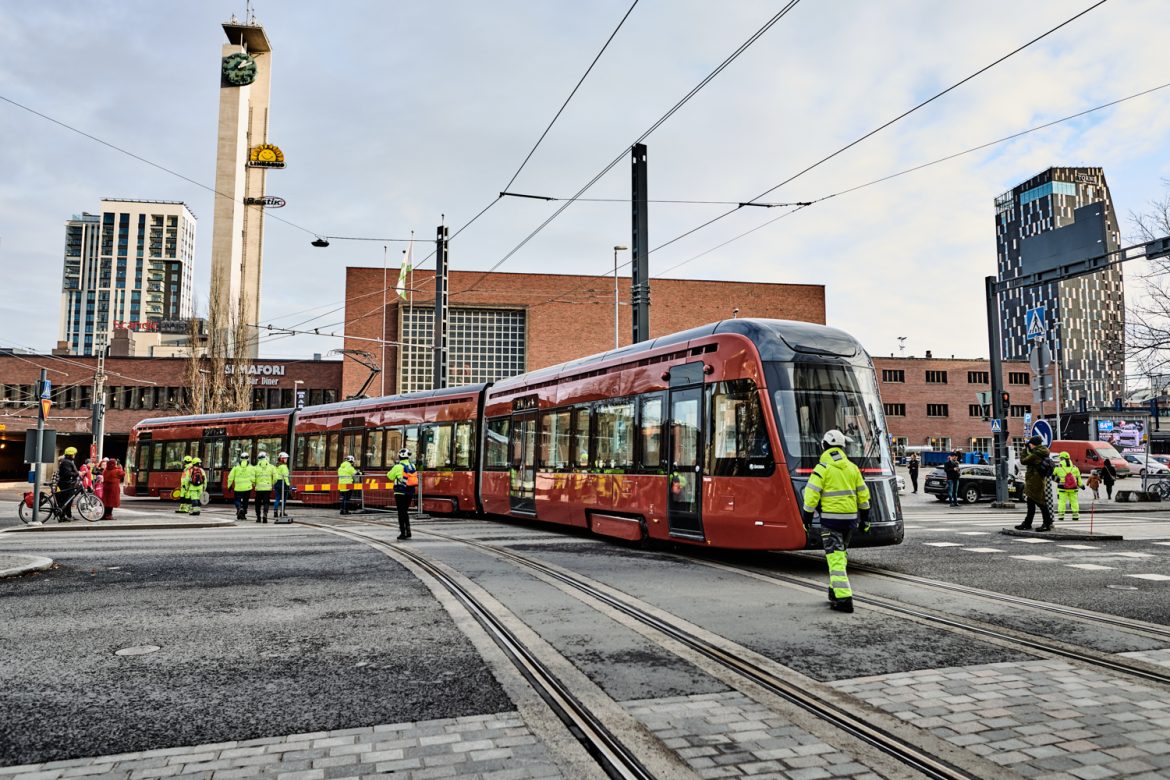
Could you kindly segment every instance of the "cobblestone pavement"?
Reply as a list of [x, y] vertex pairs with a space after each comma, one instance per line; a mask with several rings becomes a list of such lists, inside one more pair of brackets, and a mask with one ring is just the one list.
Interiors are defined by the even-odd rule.
[[674, 749], [701, 778], [743, 777], [786, 778], [793, 780], [815, 780], [819, 778], [855, 778], [859, 780], [877, 780], [880, 776], [850, 756], [784, 719], [737, 691], [722, 692], [624, 702], [623, 706], [650, 729], [669, 747]]
[[1055, 660], [1041, 660], [1022, 663], [1000, 663], [956, 669], [921, 671], [839, 681], [831, 684], [950, 742], [963, 747], [1022, 776], [1050, 780], [1095, 780], [1099, 778], [1163, 779], [1170, 775], [1170, 699], [1164, 691]]
[[269, 777], [279, 780], [320, 780], [382, 776], [426, 780], [431, 778], [474, 777], [496, 780], [562, 777], [550, 756], [515, 712], [327, 731], [140, 752], [12, 767], [0, 767], [0, 778], [7, 780], [56, 780], [60, 778], [98, 777], [131, 780], [158, 778], [213, 780], [232, 778]]

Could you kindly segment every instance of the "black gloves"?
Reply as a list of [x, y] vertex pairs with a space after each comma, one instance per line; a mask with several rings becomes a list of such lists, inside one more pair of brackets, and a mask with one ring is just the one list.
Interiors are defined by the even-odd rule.
[[864, 508], [859, 510], [860, 526], [862, 532], [867, 533], [871, 530], [870, 516], [870, 509]]

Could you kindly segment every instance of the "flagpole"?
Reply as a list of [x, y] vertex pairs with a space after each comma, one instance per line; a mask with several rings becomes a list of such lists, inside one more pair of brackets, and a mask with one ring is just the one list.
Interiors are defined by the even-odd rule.
[[386, 376], [385, 365], [386, 338], [387, 300], [388, 273], [387, 266], [388, 246], [384, 244], [383, 249], [383, 292], [381, 316], [382, 323], [381, 334], [382, 343], [380, 346], [380, 354], [381, 358], [379, 362], [381, 377], [381, 388], [380, 395], [385, 397], [385, 380]]

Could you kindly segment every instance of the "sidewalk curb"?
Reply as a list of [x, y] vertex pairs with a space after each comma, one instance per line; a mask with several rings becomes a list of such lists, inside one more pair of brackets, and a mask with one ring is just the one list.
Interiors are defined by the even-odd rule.
[[72, 532], [100, 531], [145, 530], [176, 529], [207, 528], [223, 528], [234, 527], [238, 525], [235, 520], [229, 521], [204, 521], [196, 523], [152, 522], [117, 524], [84, 523], [78, 524], [73, 523], [33, 526], [24, 525], [5, 529], [0, 529], [0, 533]]
[[26, 559], [26, 563], [4, 569], [0, 569], [0, 579], [18, 576], [35, 571], [41, 571], [49, 569], [54, 563], [53, 559], [40, 556], [14, 556]]
[[1005, 528], [1000, 531], [1002, 535], [1031, 538], [1065, 540], [1088, 541], [1124, 541], [1123, 536], [1114, 534], [1100, 534], [1078, 531], [1047, 531], [1043, 532], [1020, 530], [1013, 528]]

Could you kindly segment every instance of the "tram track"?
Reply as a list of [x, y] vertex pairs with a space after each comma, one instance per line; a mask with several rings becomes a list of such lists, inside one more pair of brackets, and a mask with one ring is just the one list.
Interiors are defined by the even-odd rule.
[[[589, 582], [559, 568], [495, 545], [416, 527], [415, 533], [467, 546], [511, 562], [561, 584], [680, 644], [718, 667], [754, 684], [924, 776], [941, 780], [970, 780], [983, 777], [982, 773], [965, 768], [953, 762], [930, 753], [899, 734], [870, 722], [839, 705], [821, 698], [792, 681], [784, 679], [761, 665], [736, 655], [670, 620], [651, 613], [618, 596], [596, 587]], [[378, 527], [394, 528], [390, 523], [368, 520], [351, 521]], [[395, 551], [402, 552], [404, 547], [391, 545]], [[422, 556], [410, 552], [411, 560]]]
[[[577, 697], [570, 691], [568, 686], [554, 673], [484, 604], [432, 560], [410, 549], [345, 528], [325, 523], [316, 523], [298, 519], [296, 523], [329, 532], [405, 558], [443, 587], [471, 616], [500, 649], [521, 675], [554, 712], [574, 737], [609, 777], [627, 780], [651, 780], [655, 776], [629, 748]], [[369, 521], [353, 521], [384, 527], [388, 524]]]

